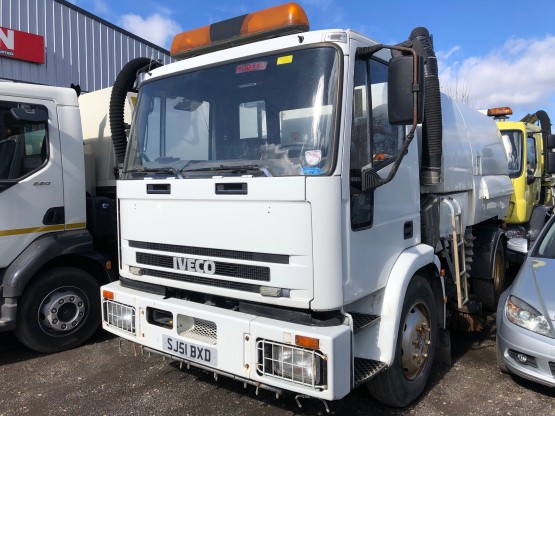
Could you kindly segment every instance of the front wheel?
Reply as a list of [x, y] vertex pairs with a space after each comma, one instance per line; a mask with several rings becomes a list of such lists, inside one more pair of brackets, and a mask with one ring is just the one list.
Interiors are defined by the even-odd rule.
[[99, 284], [91, 275], [80, 269], [69, 267], [52, 268], [36, 277], [26, 289], [18, 306], [17, 324], [15, 334], [19, 341], [32, 350], [44, 353], [58, 352], [79, 346], [89, 339], [100, 325], [100, 307]]
[[429, 283], [423, 277], [415, 276], [410, 283], [406, 293], [401, 316], [397, 340], [395, 361], [392, 366], [368, 382], [366, 386], [373, 397], [384, 404], [395, 407], [406, 407], [421, 395], [428, 381], [432, 369], [438, 334], [438, 327], [435, 300]]

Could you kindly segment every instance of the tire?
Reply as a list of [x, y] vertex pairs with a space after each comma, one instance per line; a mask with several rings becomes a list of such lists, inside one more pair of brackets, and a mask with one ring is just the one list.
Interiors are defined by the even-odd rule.
[[504, 289], [505, 284], [506, 256], [503, 242], [500, 240], [497, 245], [494, 257], [492, 276], [490, 279], [484, 279], [474, 278], [472, 281], [472, 291], [478, 298], [482, 305], [483, 310], [489, 312], [496, 312], [498, 301]]
[[53, 353], [77, 347], [86, 342], [99, 327], [101, 319], [99, 284], [91, 275], [80, 269], [69, 267], [60, 267], [45, 271], [43, 275], [36, 276], [24, 292], [18, 305], [18, 315], [15, 336], [28, 348], [41, 353]]
[[402, 309], [397, 340], [395, 360], [392, 366], [368, 382], [367, 387], [371, 395], [377, 400], [386, 405], [394, 407], [406, 407], [422, 394], [431, 374], [438, 337], [438, 323], [435, 300], [429, 283], [423, 278], [415, 275], [408, 287]]

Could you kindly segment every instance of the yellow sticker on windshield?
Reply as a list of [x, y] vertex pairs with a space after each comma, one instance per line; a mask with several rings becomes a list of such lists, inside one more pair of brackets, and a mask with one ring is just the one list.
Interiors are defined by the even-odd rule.
[[277, 59], [277, 65], [287, 64], [292, 63], [293, 59], [293, 55], [290, 55], [286, 56], [282, 56]]

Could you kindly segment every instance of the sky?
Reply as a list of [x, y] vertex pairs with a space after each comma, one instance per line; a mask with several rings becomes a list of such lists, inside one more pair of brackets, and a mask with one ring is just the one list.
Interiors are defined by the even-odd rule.
[[[461, 99], [477, 109], [499, 106], [511, 106], [515, 120], [541, 109], [549, 113], [555, 132], [555, 0], [541, 0], [531, 3], [494, 0], [443, 0], [379, 2], [368, 0], [297, 0], [307, 13], [311, 30], [332, 28], [353, 29], [381, 43], [396, 44], [407, 39], [414, 27], [425, 26], [433, 36], [438, 62], [442, 90]], [[116, 3], [103, 0], [75, 0], [78, 6], [159, 46], [169, 49], [173, 36], [177, 33], [282, 3], [285, 0], [193, 0], [120, 0]]]

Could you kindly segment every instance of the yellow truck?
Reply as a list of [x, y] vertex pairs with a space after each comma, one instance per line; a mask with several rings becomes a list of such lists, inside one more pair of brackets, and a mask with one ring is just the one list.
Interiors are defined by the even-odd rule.
[[555, 139], [551, 132], [550, 118], [544, 110], [526, 116], [519, 121], [513, 121], [506, 119], [513, 113], [509, 107], [488, 109], [488, 115], [495, 118], [507, 153], [509, 172], [514, 188], [514, 192], [511, 197], [509, 211], [505, 219], [506, 229], [508, 262], [521, 263], [537, 236], [553, 206], [553, 198], [551, 189], [554, 184], [555, 164]]

